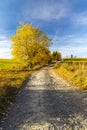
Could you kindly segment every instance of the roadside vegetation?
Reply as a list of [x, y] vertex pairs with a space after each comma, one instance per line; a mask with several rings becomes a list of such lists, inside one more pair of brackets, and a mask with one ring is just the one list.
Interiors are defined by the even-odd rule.
[[79, 63], [84, 62], [82, 63], [86, 62], [85, 63], [87, 62], [87, 58], [66, 58], [62, 61], [65, 63], [69, 63], [72, 62], [70, 63], [75, 62], [79, 62], [77, 63], [81, 62]]
[[32, 68], [33, 67], [37, 65], [41, 65], [41, 66], [43, 65], [51, 62], [51, 54], [49, 50], [49, 46], [52, 44], [52, 40], [44, 33], [36, 27], [33, 27], [32, 24], [27, 24], [21, 23], [19, 27], [17, 28], [16, 33], [15, 35], [11, 36], [12, 46], [12, 51], [13, 57], [14, 59], [19, 61], [26, 62], [28, 66]]
[[15, 98], [15, 97], [23, 83], [26, 79], [32, 72], [28, 70], [30, 69], [23, 64], [24, 63], [17, 62], [13, 60], [9, 59], [0, 59], [0, 119], [1, 119], [4, 113], [7, 109], [9, 105]]
[[62, 58], [61, 53], [57, 51], [53, 51], [52, 56], [52, 61], [60, 61]]
[[66, 59], [61, 63], [56, 64], [54, 68], [54, 69], [57, 74], [65, 79], [74, 85], [78, 87], [83, 90], [87, 90], [87, 59], [82, 59], [84, 58], [80, 59], [82, 58], [78, 59], [80, 58], [76, 59], [77, 58], [73, 59], [67, 59], [66, 61]]

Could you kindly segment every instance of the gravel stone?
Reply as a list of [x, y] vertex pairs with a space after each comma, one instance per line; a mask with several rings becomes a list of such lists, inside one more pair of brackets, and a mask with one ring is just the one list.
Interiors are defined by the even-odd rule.
[[0, 125], [0, 130], [87, 130], [87, 94], [82, 92], [74, 86], [72, 86], [64, 80], [56, 75], [53, 71], [51, 67], [46, 67], [32, 74], [28, 81], [22, 88], [18, 94], [15, 102], [9, 108], [7, 113], [8, 113], [6, 117], [4, 117], [2, 122]]

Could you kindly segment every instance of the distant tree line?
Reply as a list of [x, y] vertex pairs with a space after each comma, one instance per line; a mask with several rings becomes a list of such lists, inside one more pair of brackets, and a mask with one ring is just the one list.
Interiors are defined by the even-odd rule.
[[52, 56], [53, 60], [56, 61], [60, 61], [62, 57], [61, 58], [61, 53], [57, 51], [53, 51]]

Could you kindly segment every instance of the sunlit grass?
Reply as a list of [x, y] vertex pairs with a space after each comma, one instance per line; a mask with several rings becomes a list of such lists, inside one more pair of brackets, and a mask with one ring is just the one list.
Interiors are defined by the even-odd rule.
[[10, 103], [11, 102], [14, 100], [16, 95], [23, 83], [26, 79], [32, 72], [28, 70], [30, 70], [26, 65], [26, 64], [15, 61], [11, 59], [0, 59], [0, 120], [3, 114], [6, 110], [8, 106]]
[[83, 62], [87, 63], [87, 58], [67, 58], [63, 59], [63, 62], [69, 63], [72, 62], [70, 63], [75, 62]]
[[78, 87], [83, 90], [87, 90], [87, 63], [83, 62], [84, 63], [79, 62], [81, 63], [77, 63], [73, 62], [75, 63], [71, 62], [73, 63], [66, 62], [68, 63], [64, 63], [55, 65], [54, 69], [56, 73], [65, 79], [72, 84]]

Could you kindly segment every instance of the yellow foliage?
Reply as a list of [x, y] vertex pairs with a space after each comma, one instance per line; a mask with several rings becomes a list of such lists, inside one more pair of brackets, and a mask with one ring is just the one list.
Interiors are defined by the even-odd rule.
[[[43, 48], [41, 47], [45, 48], [44, 50], [48, 48], [49, 47], [51, 43], [51, 39], [49, 39], [47, 35], [42, 32], [42, 31], [37, 28], [32, 26], [32, 24], [27, 24], [21, 23], [21, 24], [18, 28], [15, 35], [11, 37], [11, 40], [13, 44], [12, 45], [12, 53], [14, 57], [15, 58], [21, 60], [25, 60], [30, 61], [30, 60], [32, 61], [37, 54], [38, 53], [44, 53], [38, 48]], [[39, 50], [41, 51], [38, 51]]]

